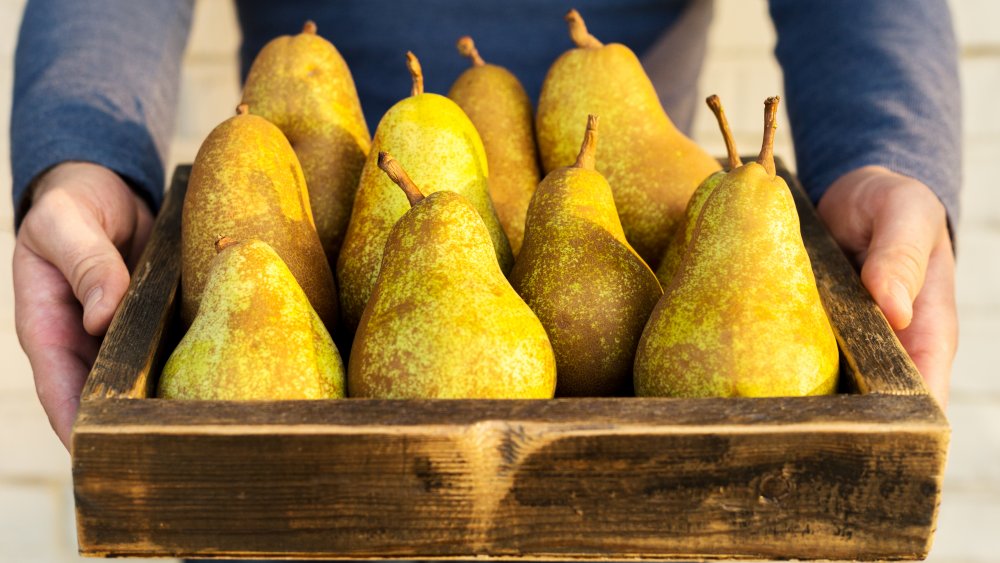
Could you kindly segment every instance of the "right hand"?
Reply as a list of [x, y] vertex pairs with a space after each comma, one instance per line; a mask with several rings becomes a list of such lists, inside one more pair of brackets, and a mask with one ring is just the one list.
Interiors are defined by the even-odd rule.
[[83, 386], [98, 351], [101, 336], [105, 333], [130, 281], [130, 270], [146, 243], [152, 226], [152, 215], [148, 207], [115, 172], [96, 164], [80, 162], [65, 162], [54, 167], [39, 177], [32, 195], [32, 202], [18, 233], [13, 256], [13, 272], [16, 328], [19, 341], [29, 360], [34, 376], [36, 392], [54, 430], [67, 449]]

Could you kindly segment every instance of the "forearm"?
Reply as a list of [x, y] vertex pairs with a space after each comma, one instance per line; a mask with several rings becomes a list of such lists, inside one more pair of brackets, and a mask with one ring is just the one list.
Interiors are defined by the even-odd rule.
[[61, 162], [75, 160], [94, 162], [113, 170], [128, 181], [155, 210], [162, 199], [164, 168], [176, 106], [180, 63], [189, 30], [193, 0], [167, 0], [155, 2], [135, 2], [128, 0], [105, 0], [89, 2], [70, 0], [31, 0], [25, 8], [15, 60], [14, 97], [11, 120], [11, 152], [15, 221], [19, 224], [28, 205], [26, 190], [40, 173]]
[[945, 207], [951, 224], [959, 218], [959, 190], [961, 183], [960, 96], [957, 66], [957, 49], [948, 8], [944, 0], [914, 0], [904, 5], [895, 0], [868, 0], [833, 2], [804, 2], [792, 0], [771, 0], [770, 9], [779, 36], [776, 54], [784, 70], [787, 105], [793, 134], [799, 175], [814, 201], [818, 201], [831, 184], [844, 174], [867, 165], [879, 165], [924, 183], [937, 195]]

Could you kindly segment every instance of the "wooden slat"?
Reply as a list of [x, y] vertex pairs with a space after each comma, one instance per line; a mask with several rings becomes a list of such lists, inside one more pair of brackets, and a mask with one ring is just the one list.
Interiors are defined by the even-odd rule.
[[881, 311], [861, 282], [859, 276], [827, 230], [798, 180], [780, 160], [776, 159], [778, 173], [786, 180], [793, 194], [800, 219], [802, 235], [811, 260], [820, 294], [831, 320], [846, 365], [843, 371], [849, 375], [856, 390], [861, 393], [882, 393], [900, 395], [929, 394], [918, 371], [898, 340]]
[[82, 553], [90, 555], [242, 556], [439, 558], [474, 557], [619, 559], [624, 558], [676, 559], [705, 557], [875, 559], [921, 558], [927, 553], [947, 448], [947, 427], [930, 397], [854, 396], [750, 400], [671, 400], [587, 399], [551, 401], [344, 401], [229, 403], [100, 400], [85, 403], [74, 437], [74, 477]]
[[156, 378], [150, 376], [162, 350], [161, 344], [173, 317], [180, 274], [180, 223], [183, 201], [191, 166], [180, 166], [176, 170], [162, 207], [153, 227], [149, 241], [133, 273], [127, 293], [113, 318], [82, 393], [82, 400], [97, 398], [144, 398], [152, 396]]

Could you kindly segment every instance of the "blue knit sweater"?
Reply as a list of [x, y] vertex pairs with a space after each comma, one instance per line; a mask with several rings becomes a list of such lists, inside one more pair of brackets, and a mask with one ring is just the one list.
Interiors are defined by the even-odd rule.
[[[942, 199], [953, 225], [957, 218], [960, 181], [960, 105], [956, 45], [946, 0], [770, 0], [770, 12], [778, 34], [776, 53], [782, 68], [799, 174], [814, 202], [843, 173], [866, 164], [881, 165], [924, 182]], [[41, 172], [65, 160], [92, 161], [116, 170], [157, 209], [163, 195], [166, 159], [176, 107], [180, 64], [192, 17], [192, 0], [87, 0], [30, 0], [25, 10], [17, 48], [11, 132], [11, 152], [16, 222], [23, 216], [26, 189]], [[404, 51], [412, 50], [421, 57], [429, 91], [444, 93], [468, 63], [454, 54], [455, 39], [469, 33], [492, 61], [512, 69], [536, 100], [548, 66], [570, 46], [562, 16], [572, 4], [581, 11], [594, 35], [606, 42], [622, 42], [641, 55], [665, 35], [672, 36], [671, 91], [660, 93], [668, 112], [682, 128], [691, 124], [697, 76], [703, 57], [712, 0], [491, 0], [482, 2], [358, 0], [348, 2], [236, 0], [244, 41], [239, 55], [244, 76], [255, 53], [274, 36], [299, 32], [305, 19], [317, 21], [320, 32], [337, 46], [352, 70], [371, 130], [387, 108], [409, 92], [409, 76], [399, 70]]]

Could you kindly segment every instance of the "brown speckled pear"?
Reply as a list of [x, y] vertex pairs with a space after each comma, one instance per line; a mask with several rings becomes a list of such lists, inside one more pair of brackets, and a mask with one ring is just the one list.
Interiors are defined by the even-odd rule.
[[539, 317], [549, 336], [555, 353], [558, 375], [557, 396], [599, 396], [631, 394], [634, 353], [645, 323], [662, 292], [654, 274], [626, 241], [608, 182], [594, 169], [598, 118], [590, 115], [581, 150], [574, 165], [550, 172], [539, 186], [529, 207], [524, 245], [510, 276], [511, 284]]
[[519, 80], [505, 68], [484, 62], [470, 37], [466, 36], [458, 41], [458, 51], [472, 60], [472, 67], [463, 72], [451, 87], [448, 96], [463, 109], [477, 129], [483, 141], [489, 165], [489, 192], [501, 224], [508, 239], [515, 259], [518, 254], [524, 237], [525, 219], [530, 200], [541, 178], [534, 132], [534, 121], [532, 104]]
[[216, 240], [213, 260], [201, 305], [192, 325], [169, 358], [159, 380], [158, 396], [169, 399], [224, 400], [262, 400], [338, 398], [344, 396], [344, 368], [339, 354], [329, 334], [287, 266], [267, 243], [257, 240], [236, 241], [227, 237]]
[[[727, 171], [721, 170], [714, 173], [702, 182], [690, 199], [682, 219], [675, 230], [665, 253], [656, 272], [657, 277], [661, 285], [665, 287], [669, 285], [675, 274], [686, 249], [691, 239], [698, 216], [704, 203], [715, 188], [726, 177]], [[711, 95], [706, 99], [706, 103], [713, 112], [716, 118], [726, 146], [728, 155], [728, 172], [742, 165], [721, 101], [717, 95]]]
[[656, 268], [693, 192], [702, 181], [721, 167], [716, 160], [678, 130], [667, 116], [649, 79], [634, 53], [622, 44], [604, 44], [588, 33], [580, 14], [573, 9], [566, 17], [576, 47], [560, 56], [548, 71], [539, 100], [536, 128], [543, 168], [546, 173], [573, 163], [583, 131], [583, 117], [589, 114], [601, 115], [602, 124], [601, 158], [596, 168], [610, 183], [626, 237], [633, 247], [652, 268]]
[[384, 258], [376, 286], [365, 310], [355, 338], [349, 362], [349, 394], [354, 397], [391, 398], [552, 398], [556, 383], [556, 367], [552, 349], [542, 324], [503, 276], [490, 235], [479, 213], [461, 194], [443, 190], [428, 194], [416, 186], [399, 164], [384, 153], [379, 157], [379, 165], [412, 206], [393, 227], [384, 247]]
[[300, 161], [309, 191], [312, 210], [317, 230], [330, 264], [335, 264], [346, 231], [361, 170], [371, 145], [371, 139], [350, 70], [336, 48], [316, 33], [316, 25], [308, 21], [299, 35], [276, 37], [261, 49], [249, 71], [243, 93], [243, 102], [248, 104], [252, 113], [264, 117], [276, 125], [288, 138]]
[[508, 273], [514, 262], [510, 247], [489, 197], [487, 157], [478, 133], [461, 108], [444, 96], [423, 92], [423, 78], [417, 58], [408, 52], [407, 63], [413, 79], [412, 95], [391, 106], [378, 125], [369, 157], [364, 166], [348, 230], [336, 267], [343, 321], [350, 332], [356, 327], [377, 281], [386, 239], [397, 220], [410, 208], [401, 190], [379, 170], [377, 163], [378, 151], [389, 150], [407, 164], [409, 172], [425, 195], [444, 189], [451, 190], [465, 197], [485, 222], [502, 270]]
[[704, 397], [735, 397], [796, 396], [830, 394], [836, 390], [838, 371], [838, 346], [817, 289], [813, 271], [800, 234], [798, 216], [786, 182], [776, 175], [772, 155], [777, 98], [767, 99], [764, 142], [758, 161], [742, 165], [727, 173], [703, 203], [691, 239], [676, 273], [645, 327], [635, 359], [635, 389], [639, 396]]
[[295, 153], [279, 129], [262, 117], [249, 114], [244, 103], [237, 114], [216, 127], [204, 141], [194, 161], [182, 210], [181, 315], [186, 326], [194, 319], [215, 253], [212, 246], [221, 232], [238, 240], [259, 239], [270, 245], [288, 266], [327, 328], [332, 331], [338, 317], [336, 286], [314, 225], [304, 178]]

